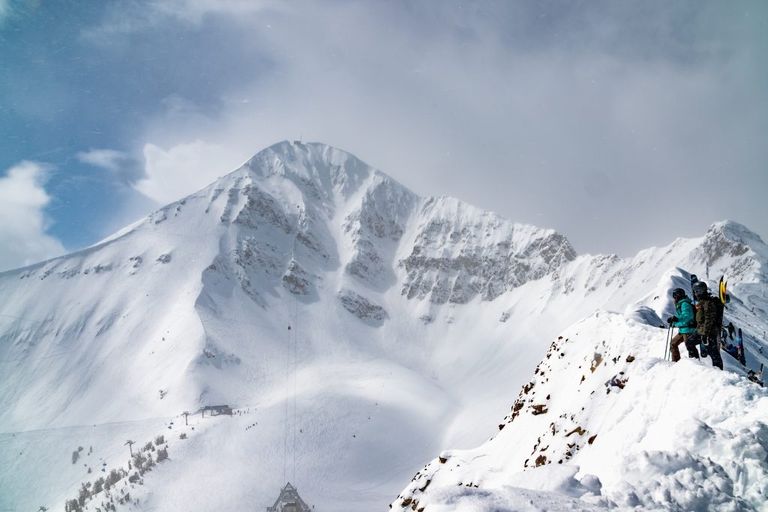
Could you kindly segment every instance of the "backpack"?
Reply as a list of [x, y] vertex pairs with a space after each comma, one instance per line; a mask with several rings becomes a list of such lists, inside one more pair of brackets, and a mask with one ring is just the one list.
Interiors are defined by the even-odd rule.
[[719, 298], [714, 296], [709, 296], [700, 300], [700, 307], [702, 308], [703, 316], [702, 322], [699, 322], [699, 326], [705, 332], [699, 332], [703, 335], [717, 340], [722, 330], [723, 315], [724, 309], [723, 305]]
[[716, 320], [715, 324], [717, 329], [718, 336], [723, 330], [724, 309], [724, 305], [718, 297], [712, 297], [712, 301], [714, 302], [714, 306], [716, 314]]

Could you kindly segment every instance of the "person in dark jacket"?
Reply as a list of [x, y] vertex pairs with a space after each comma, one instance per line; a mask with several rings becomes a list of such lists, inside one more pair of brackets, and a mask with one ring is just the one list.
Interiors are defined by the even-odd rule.
[[695, 314], [694, 307], [683, 289], [677, 288], [672, 291], [672, 296], [675, 303], [676, 315], [668, 318], [667, 321], [671, 327], [677, 327], [679, 330], [678, 334], [673, 337], [670, 343], [670, 349], [673, 362], [679, 361], [681, 357], [679, 349], [680, 344], [685, 343], [689, 357], [698, 359], [699, 355], [696, 348], [696, 344], [688, 339], [696, 333]]
[[700, 281], [694, 284], [693, 291], [694, 297], [697, 301], [696, 310], [696, 319], [697, 333], [706, 348], [707, 354], [711, 359], [713, 366], [723, 369], [723, 362], [720, 353], [720, 348], [718, 338], [722, 329], [723, 311], [723, 305], [719, 298], [710, 295], [709, 291], [705, 282]]

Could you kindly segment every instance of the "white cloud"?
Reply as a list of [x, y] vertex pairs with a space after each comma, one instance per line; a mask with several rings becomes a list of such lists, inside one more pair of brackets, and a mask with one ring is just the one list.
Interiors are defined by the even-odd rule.
[[125, 184], [132, 184], [142, 177], [144, 173], [141, 162], [132, 155], [121, 151], [110, 149], [92, 149], [87, 151], [77, 153], [76, 157], [79, 161], [88, 165], [107, 170], [109, 172]]
[[135, 184], [135, 189], [144, 195], [160, 204], [165, 204], [181, 198], [203, 188], [219, 177], [233, 170], [244, 161], [232, 156], [233, 152], [219, 145], [208, 144], [198, 140], [190, 143], [179, 144], [166, 149], [150, 143], [144, 146], [145, 170], [146, 176]]
[[[297, 138], [328, 143], [353, 152], [423, 194], [450, 194], [520, 221], [555, 227], [574, 239], [579, 249], [628, 252], [682, 234], [695, 235], [710, 222], [725, 217], [751, 218], [767, 227], [764, 203], [753, 196], [768, 183], [764, 167], [766, 148], [757, 139], [765, 130], [766, 111], [758, 59], [751, 50], [757, 29], [747, 27], [742, 16], [720, 12], [720, 8], [692, 9], [692, 4], [652, 9], [621, 3], [576, 10], [559, 10], [546, 3], [466, 3], [404, 4], [392, 2], [292, 2], [260, 10], [265, 4], [235, 1], [170, 0], [153, 2], [134, 23], [181, 20], [186, 28], [199, 21], [210, 38], [195, 44], [221, 44], [220, 58], [239, 74], [200, 75], [200, 83], [214, 91], [215, 99], [169, 97], [162, 113], [148, 117], [140, 143], [144, 148], [147, 177], [136, 188], [159, 203], [171, 200], [203, 186], [274, 141]], [[681, 189], [699, 195], [702, 203], [716, 205], [706, 215], [692, 209], [676, 213], [673, 224], [660, 204], [676, 204]], [[743, 200], [722, 202], [720, 188], [709, 184], [721, 181], [725, 169], [729, 174], [729, 192]], [[619, 240], [603, 234], [625, 233]]]
[[50, 197], [42, 186], [47, 168], [43, 164], [24, 161], [10, 168], [5, 176], [0, 178], [0, 252], [0, 270], [8, 269], [26, 265], [65, 253], [65, 249], [59, 241], [46, 233], [47, 221], [43, 210], [50, 201]]
[[76, 156], [79, 161], [114, 172], [118, 171], [123, 162], [130, 157], [124, 153], [116, 150], [108, 149], [92, 149], [85, 152], [79, 152]]

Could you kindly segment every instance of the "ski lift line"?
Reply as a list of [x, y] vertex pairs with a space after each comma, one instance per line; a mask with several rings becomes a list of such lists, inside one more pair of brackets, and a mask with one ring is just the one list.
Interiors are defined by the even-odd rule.
[[[293, 338], [293, 420], [293, 481], [296, 482], [296, 456], [297, 452], [296, 448], [297, 440], [297, 384], [298, 362], [298, 329], [294, 329]], [[294, 299], [295, 311], [295, 318], [294, 322], [298, 327], [298, 301]]]
[[[287, 481], [287, 440], [288, 418], [288, 409], [287, 400], [283, 399], [283, 404], [283, 472], [283, 481]], [[286, 372], [286, 377], [290, 369], [288, 351], [286, 350], [285, 356]], [[288, 334], [289, 342], [291, 334], [290, 330]], [[289, 324], [289, 329], [292, 328]]]
[[[290, 369], [291, 373], [293, 387], [292, 396], [292, 416], [291, 420], [292, 432], [292, 473], [292, 480], [296, 485], [296, 457], [297, 401], [297, 376], [298, 352], [297, 348], [298, 342], [298, 318], [299, 308], [298, 299], [292, 297], [293, 315], [292, 321], [293, 327], [292, 332], [288, 334], [291, 346], [286, 348], [291, 350], [290, 354], [292, 360]], [[291, 254], [291, 264], [296, 264], [295, 259], [297, 241], [300, 230], [298, 224], [295, 235], [294, 233]], [[298, 212], [301, 208], [300, 205], [296, 205]]]
[[[294, 344], [296, 325], [296, 314], [297, 308], [295, 303], [289, 303], [289, 321], [287, 341], [285, 349], [286, 377], [285, 383], [289, 384], [288, 378], [292, 378], [295, 374], [292, 364], [292, 347]], [[287, 398], [283, 402], [284, 419], [283, 434], [283, 481], [287, 481], [288, 469], [289, 423], [289, 404]], [[295, 252], [298, 229], [293, 238], [291, 246], [291, 258], [289, 263], [289, 267], [295, 263]], [[292, 473], [295, 473], [295, 468]]]
[[[298, 328], [298, 323], [299, 305], [298, 300], [294, 299], [294, 324], [297, 326], [293, 333], [293, 366], [292, 370], [293, 384], [293, 394], [292, 398], [293, 406], [293, 416], [292, 420], [293, 434], [292, 458], [293, 468], [292, 474], [294, 483], [296, 483], [296, 441], [297, 419], [297, 397], [298, 349], [297, 351], [299, 333]], [[296, 234], [294, 237], [293, 250], [294, 255], [291, 259], [295, 259], [295, 251], [299, 230], [298, 224]], [[297, 210], [300, 210], [300, 205], [297, 205]]]

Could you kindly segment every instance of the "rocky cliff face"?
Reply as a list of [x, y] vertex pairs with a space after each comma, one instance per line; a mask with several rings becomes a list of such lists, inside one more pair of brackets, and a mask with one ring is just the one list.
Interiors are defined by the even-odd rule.
[[262, 152], [237, 171], [212, 187], [207, 211], [221, 209], [220, 222], [238, 227], [228, 235], [231, 249], [216, 268], [228, 270], [229, 277], [237, 279], [244, 291], [258, 302], [252, 271], [270, 278], [273, 286], [278, 276], [291, 293], [313, 296], [323, 273], [340, 270], [360, 287], [379, 294], [395, 287], [407, 299], [427, 300], [433, 304], [464, 304], [476, 298], [491, 300], [516, 287], [554, 272], [577, 255], [565, 237], [553, 231], [514, 223], [451, 198], [421, 198], [389, 177], [369, 167], [351, 155], [323, 145], [281, 143]]
[[509, 290], [553, 272], [577, 255], [565, 237], [553, 231], [512, 223], [492, 213], [482, 211], [452, 198], [429, 198], [422, 203], [417, 227], [407, 255], [397, 263], [406, 272], [401, 292], [408, 298], [428, 299], [435, 304], [453, 303], [464, 304], [478, 296], [485, 300], [492, 300]]

